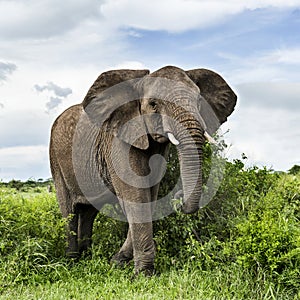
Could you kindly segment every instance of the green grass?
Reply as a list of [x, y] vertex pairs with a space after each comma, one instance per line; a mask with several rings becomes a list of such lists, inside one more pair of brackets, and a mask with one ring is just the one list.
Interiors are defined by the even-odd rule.
[[124, 270], [118, 270], [108, 264], [105, 260], [98, 258], [94, 258], [91, 260], [80, 261], [76, 266], [68, 266], [66, 270], [55, 270], [60, 274], [60, 278], [54, 282], [49, 282], [45, 281], [41, 283], [20, 284], [12, 288], [7, 287], [3, 292], [1, 299], [113, 299], [294, 299], [298, 297], [292, 293], [287, 289], [282, 289], [276, 286], [261, 273], [257, 277], [255, 282], [251, 275], [244, 271], [241, 267], [234, 265], [228, 266], [223, 269], [216, 269], [208, 271], [204, 271], [192, 267], [180, 269], [172, 268], [162, 274], [149, 278], [142, 276], [132, 279], [132, 269]]
[[141, 275], [133, 279], [133, 265], [119, 269], [109, 264], [109, 259], [119, 248], [126, 234], [126, 224], [98, 215], [94, 230], [94, 245], [90, 256], [81, 258], [78, 262], [69, 261], [64, 256], [65, 241], [64, 220], [62, 220], [54, 193], [49, 193], [45, 187], [23, 189], [22, 191], [0, 185], [0, 299], [168, 299], [300, 299], [300, 176], [284, 175], [277, 175], [265, 170], [251, 169], [243, 171], [240, 162], [227, 166], [226, 177], [214, 201], [206, 208], [192, 217], [177, 213], [155, 223], [155, 238], [157, 245], [156, 264], [157, 274], [149, 279]]

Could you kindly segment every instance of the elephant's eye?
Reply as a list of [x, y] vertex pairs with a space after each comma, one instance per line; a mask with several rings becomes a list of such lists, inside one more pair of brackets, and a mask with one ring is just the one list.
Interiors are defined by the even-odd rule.
[[150, 100], [149, 105], [154, 109], [158, 108], [157, 107], [157, 104], [154, 100]]

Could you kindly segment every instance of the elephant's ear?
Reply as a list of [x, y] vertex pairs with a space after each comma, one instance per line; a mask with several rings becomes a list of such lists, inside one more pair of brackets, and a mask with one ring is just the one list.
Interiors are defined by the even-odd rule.
[[186, 71], [186, 73], [195, 84], [199, 87], [201, 96], [206, 100], [206, 103], [201, 104], [201, 109], [200, 113], [206, 124], [208, 132], [212, 134], [217, 130], [220, 125], [226, 121], [228, 116], [232, 113], [236, 104], [237, 99], [236, 95], [223, 78], [218, 74], [212, 71], [205, 69], [196, 69], [192, 70]]
[[[82, 106], [92, 122], [95, 123], [109, 131], [124, 141], [140, 149], [147, 149], [149, 145], [146, 128], [140, 117], [141, 115], [140, 111], [139, 96], [134, 87], [139, 79], [150, 73], [149, 70], [127, 70], [113, 70], [101, 74], [90, 88], [82, 103]], [[134, 121], [128, 122], [133, 119], [138, 121]]]

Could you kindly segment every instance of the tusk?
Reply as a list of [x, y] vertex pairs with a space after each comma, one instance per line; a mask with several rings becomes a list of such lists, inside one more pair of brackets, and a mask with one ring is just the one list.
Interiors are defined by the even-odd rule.
[[213, 137], [209, 135], [207, 131], [205, 131], [204, 134], [204, 136], [209, 143], [214, 144], [216, 145], [217, 143], [215, 139]]
[[172, 133], [168, 132], [167, 134], [168, 138], [172, 144], [177, 145], [179, 145], [179, 142]]

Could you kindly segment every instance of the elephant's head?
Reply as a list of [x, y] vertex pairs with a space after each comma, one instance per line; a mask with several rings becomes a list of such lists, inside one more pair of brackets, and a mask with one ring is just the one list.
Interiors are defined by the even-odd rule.
[[119, 70], [111, 71], [101, 74], [89, 91], [83, 102], [83, 106], [87, 113], [95, 120], [101, 119], [101, 123], [116, 136], [135, 147], [145, 150], [149, 147], [149, 139], [162, 143], [171, 142], [177, 146], [179, 156], [184, 198], [183, 212], [192, 213], [198, 210], [201, 194], [202, 178], [201, 174], [202, 148], [205, 139], [211, 136], [234, 110], [237, 98], [235, 94], [222, 77], [211, 71], [204, 69], [198, 69], [186, 71], [172, 66], [168, 66], [150, 74], [148, 70]]

